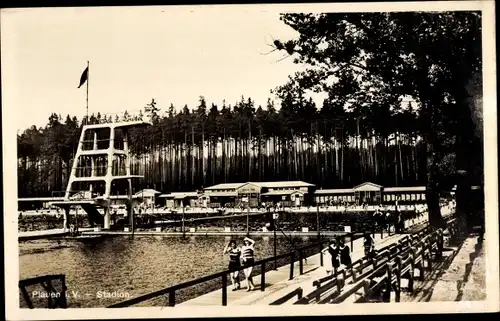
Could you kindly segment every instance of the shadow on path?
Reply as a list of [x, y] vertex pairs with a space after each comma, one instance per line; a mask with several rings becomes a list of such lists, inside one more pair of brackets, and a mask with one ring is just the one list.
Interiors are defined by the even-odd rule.
[[457, 286], [458, 294], [454, 301], [461, 301], [463, 296], [464, 286], [468, 282], [472, 269], [474, 261], [479, 255], [482, 248], [482, 243], [478, 242], [475, 246], [475, 248], [474, 252], [469, 254], [469, 263], [466, 264], [465, 269], [465, 273], [463, 279], [457, 282]]
[[437, 283], [447, 271], [455, 258], [460, 251], [463, 246], [465, 242], [466, 238], [460, 238], [450, 244], [451, 248], [449, 247], [444, 249], [444, 252], [453, 251], [452, 255], [444, 256], [438, 261], [433, 263], [432, 271], [426, 271], [425, 277], [426, 281], [415, 283], [414, 291], [411, 293], [406, 292], [407, 298], [405, 301], [429, 302], [432, 296], [434, 288]]

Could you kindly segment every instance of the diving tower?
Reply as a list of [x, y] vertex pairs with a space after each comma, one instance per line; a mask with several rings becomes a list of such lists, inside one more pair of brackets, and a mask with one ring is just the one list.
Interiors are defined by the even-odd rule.
[[151, 125], [148, 121], [130, 121], [126, 122], [97, 124], [83, 126], [67, 186], [63, 200], [50, 203], [64, 209], [65, 228], [69, 227], [69, 209], [75, 206], [80, 206], [87, 213], [91, 225], [100, 225], [105, 229], [109, 229], [111, 225], [111, 211], [110, 206], [114, 204], [126, 204], [129, 223], [133, 227], [132, 194], [132, 180], [143, 178], [143, 176], [132, 173], [130, 153], [130, 132]]

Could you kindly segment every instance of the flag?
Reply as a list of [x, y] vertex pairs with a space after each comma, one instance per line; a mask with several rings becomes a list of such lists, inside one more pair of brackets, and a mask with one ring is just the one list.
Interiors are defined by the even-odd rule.
[[88, 66], [84, 71], [81, 76], [80, 83], [78, 87], [79, 88], [87, 81], [88, 75]]

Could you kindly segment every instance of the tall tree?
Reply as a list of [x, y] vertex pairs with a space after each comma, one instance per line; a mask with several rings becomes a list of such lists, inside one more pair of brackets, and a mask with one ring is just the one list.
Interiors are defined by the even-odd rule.
[[[278, 92], [300, 92], [306, 89], [325, 92], [341, 101], [345, 101], [359, 108], [359, 103], [382, 102], [392, 105], [398, 104], [402, 95], [410, 95], [418, 101], [420, 107], [421, 133], [426, 144], [427, 196], [430, 223], [435, 226], [443, 226], [439, 205], [439, 184], [437, 180], [439, 159], [439, 133], [443, 131], [439, 111], [444, 102], [453, 100], [458, 114], [469, 123], [471, 118], [467, 113], [465, 89], [471, 78], [480, 70], [481, 46], [480, 14], [473, 12], [446, 12], [440, 13], [418, 12], [394, 13], [332, 14], [283, 14], [281, 19], [300, 34], [298, 40], [275, 41], [276, 48], [295, 56], [295, 62], [310, 65], [306, 71], [296, 73], [289, 83], [279, 88]], [[467, 133], [456, 132], [457, 142], [457, 165], [469, 173], [468, 156], [464, 154], [472, 125], [466, 123]], [[457, 193], [457, 203], [465, 203], [468, 186], [465, 182], [461, 188], [465, 193]], [[458, 210], [459, 218], [462, 223], [467, 211]]]

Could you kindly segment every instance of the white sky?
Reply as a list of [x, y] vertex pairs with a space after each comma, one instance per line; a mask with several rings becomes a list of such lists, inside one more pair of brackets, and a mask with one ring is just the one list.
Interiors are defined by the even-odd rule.
[[278, 11], [265, 11], [261, 9], [231, 11], [223, 7], [136, 7], [132, 8], [63, 8], [19, 9], [2, 13], [2, 67], [5, 67], [2, 81], [7, 89], [4, 106], [15, 109], [18, 116], [16, 127], [22, 130], [33, 125], [44, 126], [52, 112], [81, 117], [85, 114], [85, 86], [77, 89], [81, 74], [90, 60], [89, 113], [116, 113], [138, 111], [154, 97], [160, 109], [165, 110], [173, 103], [180, 110], [186, 103], [190, 109], [197, 107], [199, 95], [205, 96], [208, 104], [214, 102], [221, 106], [223, 98], [232, 106], [243, 95], [253, 99], [264, 107], [268, 97], [274, 98], [270, 90], [286, 82], [288, 76], [300, 68], [292, 63], [292, 57], [279, 62], [283, 53], [275, 52], [266, 56], [273, 39], [288, 39], [295, 36], [295, 32], [279, 20]]

